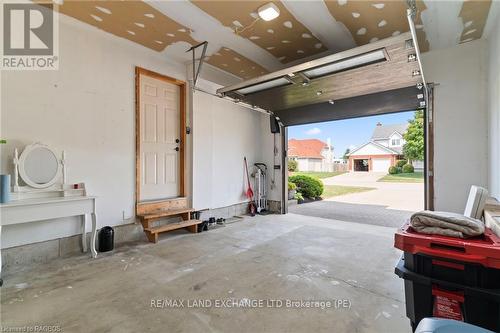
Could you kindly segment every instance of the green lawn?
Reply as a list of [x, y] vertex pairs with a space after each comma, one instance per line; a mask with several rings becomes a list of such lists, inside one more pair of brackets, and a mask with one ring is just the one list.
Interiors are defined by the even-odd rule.
[[290, 172], [290, 176], [295, 175], [303, 175], [312, 176], [320, 179], [332, 177], [342, 174], [346, 173], [346, 171], [330, 172], [303, 172], [297, 171], [299, 172]]
[[325, 185], [324, 187], [324, 191], [321, 197], [324, 198], [329, 198], [342, 195], [353, 193], [365, 192], [366, 191], [374, 190], [376, 188], [368, 187], [359, 187], [349, 186], [329, 185]]
[[412, 183], [423, 183], [424, 181], [424, 177], [423, 172], [415, 172], [413, 173], [403, 173], [391, 175], [389, 174], [383, 177], [378, 180], [380, 182], [391, 182]]

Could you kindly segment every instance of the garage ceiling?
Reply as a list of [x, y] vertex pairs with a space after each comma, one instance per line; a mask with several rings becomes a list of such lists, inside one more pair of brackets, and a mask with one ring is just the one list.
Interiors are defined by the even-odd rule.
[[[273, 1], [280, 9], [280, 16], [275, 20], [267, 22], [260, 20], [256, 14], [257, 9], [268, 1], [73, 1], [65, 0], [59, 8], [60, 12], [115, 35], [124, 38], [158, 52], [175, 61], [188, 62], [190, 57], [185, 52], [189, 47], [203, 41], [208, 41], [208, 63], [241, 79], [248, 79], [298, 63], [374, 42], [381, 39], [401, 34], [408, 31], [406, 20], [406, 1], [365, 1], [343, 0], [315, 1]], [[448, 46], [481, 38], [491, 6], [491, 0], [447, 1], [420, 1], [416, 2], [418, 11], [416, 21], [417, 32], [422, 51]]]

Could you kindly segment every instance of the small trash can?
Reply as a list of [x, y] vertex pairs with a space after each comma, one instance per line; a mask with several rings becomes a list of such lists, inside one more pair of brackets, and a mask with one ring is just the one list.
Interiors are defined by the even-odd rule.
[[98, 235], [98, 251], [101, 252], [105, 252], [112, 251], [114, 247], [114, 232], [113, 228], [109, 226], [104, 226], [106, 227], [101, 228]]

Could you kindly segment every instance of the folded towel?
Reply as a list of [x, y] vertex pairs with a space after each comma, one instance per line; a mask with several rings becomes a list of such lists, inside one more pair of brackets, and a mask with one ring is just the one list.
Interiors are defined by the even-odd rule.
[[429, 234], [434, 234], [462, 238], [477, 236], [483, 234], [485, 229], [484, 223], [480, 220], [449, 212], [431, 211], [427, 210], [415, 213], [411, 216], [410, 225], [418, 232]]

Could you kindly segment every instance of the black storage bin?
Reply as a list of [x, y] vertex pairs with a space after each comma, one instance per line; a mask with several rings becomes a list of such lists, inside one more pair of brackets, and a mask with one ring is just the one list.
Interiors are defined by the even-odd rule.
[[489, 289], [496, 288], [500, 288], [500, 269], [486, 267], [480, 264], [444, 258], [422, 254], [413, 254], [408, 252], [404, 252], [404, 267], [409, 270], [415, 273], [445, 281], [452, 282], [469, 286]]
[[114, 246], [114, 232], [113, 228], [109, 226], [104, 226], [106, 227], [101, 228], [98, 235], [98, 251], [101, 252], [107, 252], [113, 250]]
[[[455, 295], [456, 299], [451, 299], [453, 303], [450, 308], [456, 307], [461, 317], [456, 319], [496, 332], [500, 332], [500, 288], [485, 288], [474, 286], [469, 286], [462, 283], [447, 281], [417, 273], [411, 270], [406, 267], [406, 260], [402, 258], [398, 263], [395, 269], [395, 273], [401, 278], [405, 280], [406, 313], [411, 322], [412, 328], [414, 332], [418, 324], [423, 318], [436, 316], [435, 312], [436, 298], [437, 300], [436, 291], [443, 294]], [[415, 265], [414, 261], [407, 266]]]

